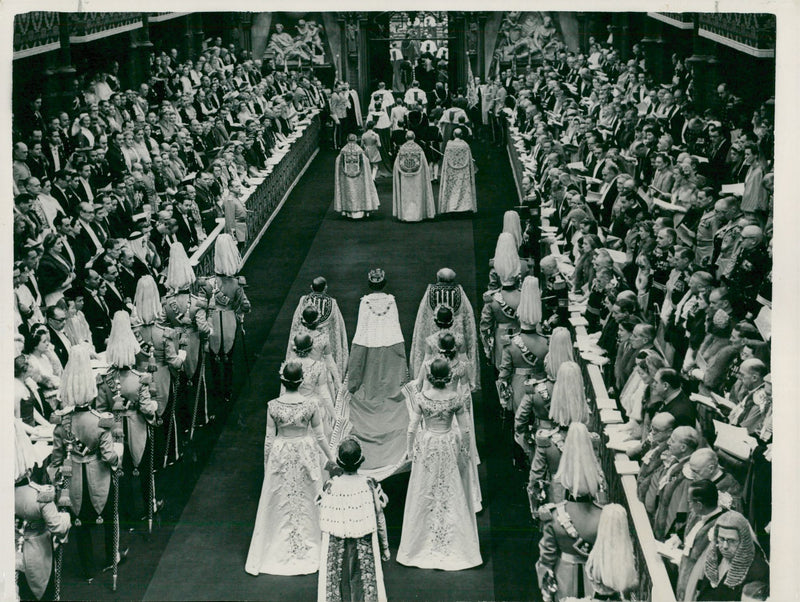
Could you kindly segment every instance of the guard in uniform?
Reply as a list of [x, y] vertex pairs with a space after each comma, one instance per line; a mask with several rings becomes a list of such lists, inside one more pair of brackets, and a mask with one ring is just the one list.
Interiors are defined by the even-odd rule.
[[[70, 528], [71, 522], [69, 512], [60, 512], [55, 503], [55, 488], [51, 485], [40, 485], [30, 480], [30, 475], [33, 468], [32, 446], [24, 430], [17, 421], [15, 425], [16, 463], [14, 498], [16, 544], [16, 571], [20, 574], [18, 599], [54, 599], [53, 560], [55, 545], [62, 545]], [[28, 451], [21, 449], [27, 447]]]
[[731, 258], [727, 272], [721, 277], [737, 303], [744, 312], [750, 312], [756, 315], [759, 308], [756, 299], [763, 280], [769, 272], [771, 261], [765, 245], [763, 243], [763, 232], [758, 226], [750, 225], [741, 229], [741, 242]]
[[519, 330], [519, 321], [517, 315], [517, 308], [520, 302], [520, 284], [521, 265], [514, 236], [509, 233], [501, 233], [498, 238], [493, 265], [493, 271], [501, 288], [491, 289], [483, 295], [484, 304], [480, 321], [480, 333], [485, 355], [499, 371], [504, 347], [510, 344], [511, 336]]
[[[164, 421], [165, 413], [169, 416], [175, 402], [172, 385], [173, 379], [177, 379], [186, 355], [185, 346], [181, 339], [181, 333], [167, 324], [155, 281], [148, 275], [138, 281], [135, 302], [137, 319], [132, 325], [134, 333], [141, 347], [141, 352], [137, 356], [136, 369], [141, 372], [148, 372], [152, 379], [151, 394], [158, 406], [154, 428], [155, 457], [160, 459], [166, 454], [167, 428], [176, 429], [175, 421]], [[176, 430], [170, 434], [169, 439], [172, 446], [171, 452], [176, 459], [179, 455], [179, 451], [176, 446], [178, 439]]]
[[[209, 299], [204, 289], [196, 288], [205, 294], [200, 295], [191, 292], [196, 279], [191, 265], [181, 243], [174, 243], [170, 248], [170, 257], [165, 284], [169, 290], [162, 300], [163, 310], [167, 324], [180, 333], [186, 352], [186, 357], [182, 365], [184, 380], [182, 388], [184, 393], [175, 395], [176, 403], [167, 419], [169, 424], [168, 429], [180, 433], [187, 433], [191, 426], [195, 409], [199, 413], [202, 407], [203, 417], [194, 417], [201, 425], [207, 422], [207, 400], [204, 394], [201, 407], [200, 398], [204, 388], [204, 346], [211, 333], [211, 326], [208, 321]], [[172, 427], [173, 420], [177, 425]]]
[[526, 381], [532, 379], [541, 379], [545, 377], [544, 359], [548, 352], [548, 343], [545, 337], [537, 332], [536, 327], [541, 319], [541, 300], [538, 280], [531, 275], [524, 279], [517, 313], [520, 325], [520, 332], [511, 336], [510, 344], [503, 349], [498, 378], [498, 391], [502, 392], [501, 404], [516, 413], [526, 392]]
[[215, 269], [216, 275], [213, 281], [213, 295], [208, 316], [211, 328], [209, 339], [209, 348], [213, 378], [216, 388], [224, 402], [229, 402], [233, 391], [233, 351], [238, 331], [244, 335], [243, 323], [244, 315], [250, 312], [251, 305], [244, 291], [245, 279], [237, 276], [242, 260], [234, 239], [228, 234], [220, 234], [215, 244]]
[[[122, 427], [127, 449], [122, 462], [123, 475], [120, 481], [121, 514], [128, 528], [132, 528], [141, 518], [149, 515], [149, 505], [156, 504], [153, 476], [154, 464], [154, 451], [152, 438], [150, 434], [157, 415], [158, 403], [151, 395], [151, 377], [149, 372], [141, 372], [133, 368], [140, 346], [132, 331], [128, 314], [124, 312], [116, 312], [106, 353], [110, 366], [106, 374], [98, 379], [97, 411], [120, 413], [122, 418]], [[141, 505], [137, 501], [136, 488], [140, 492]]]
[[589, 434], [584, 424], [575, 423], [570, 427], [565, 445], [575, 452], [565, 456], [565, 466], [559, 466], [559, 474], [565, 490], [565, 500], [552, 504], [547, 504], [540, 509], [539, 518], [542, 522], [542, 537], [539, 543], [539, 558], [535, 565], [543, 600], [548, 602], [553, 599], [562, 600], [571, 596], [580, 598], [592, 595], [592, 585], [585, 573], [585, 564], [595, 542], [602, 509], [595, 501], [604, 488], [604, 477], [597, 460], [584, 452], [592, 447], [587, 444]]
[[[50, 420], [55, 424], [51, 468], [56, 474], [54, 481], [67, 480], [68, 503], [75, 518], [74, 523], [81, 568], [85, 578], [93, 579], [95, 568], [91, 532], [91, 524], [103, 524], [105, 535], [105, 565], [110, 566], [114, 559], [114, 509], [112, 500], [114, 496], [112, 474], [121, 464], [124, 451], [124, 443], [115, 441], [111, 431], [114, 426], [114, 416], [108, 412], [100, 412], [90, 407], [96, 395], [96, 386], [90, 363], [88, 349], [83, 346], [73, 346], [62, 380], [62, 384], [74, 375], [83, 382], [83, 387], [64, 387], [65, 392], [81, 390], [87, 393], [81, 398], [61, 395], [65, 408], [54, 412]], [[127, 555], [125, 550], [120, 556]]]
[[[333, 357], [340, 375], [344, 375], [347, 369], [349, 357], [349, 348], [346, 330], [343, 318], [337, 302], [328, 292], [328, 287], [326, 279], [322, 277], [316, 277], [311, 283], [311, 292], [301, 298], [295, 311], [292, 322], [292, 329], [301, 322], [301, 316], [304, 309], [309, 305], [313, 306], [318, 312], [318, 317], [316, 329], [322, 331], [327, 331]], [[290, 341], [293, 340], [294, 332], [290, 337]]]
[[542, 330], [546, 333], [559, 326], [567, 326], [569, 317], [569, 302], [568, 298], [569, 292], [569, 287], [567, 282], [559, 272], [556, 260], [553, 256], [549, 255], [541, 259], [540, 266], [542, 281], [541, 301], [542, 305]]
[[[694, 239], [695, 252], [694, 263], [699, 266], [705, 267], [710, 264], [713, 252], [715, 235], [718, 228], [713, 205], [703, 213], [699, 222]], [[689, 240], [685, 242], [693, 242]]]

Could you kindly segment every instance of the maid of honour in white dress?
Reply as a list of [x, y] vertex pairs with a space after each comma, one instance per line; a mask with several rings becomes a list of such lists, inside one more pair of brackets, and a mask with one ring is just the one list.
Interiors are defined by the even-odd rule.
[[[396, 559], [400, 564], [428, 569], [461, 570], [482, 564], [472, 492], [470, 462], [470, 429], [466, 414], [462, 392], [448, 386], [451, 379], [450, 368], [445, 359], [435, 359], [429, 366], [429, 379], [433, 387], [421, 392], [413, 382], [403, 388], [412, 401], [413, 413], [408, 432], [408, 452], [413, 462], [404, 512], [401, 540]], [[453, 428], [454, 415], [460, 428]], [[424, 427], [416, 432], [421, 420]]]
[[279, 397], [269, 402], [267, 410], [267, 425], [264, 451], [265, 473], [254, 530], [245, 568], [248, 574], [297, 575], [314, 573], [319, 569], [321, 538], [318, 507], [315, 502], [324, 482], [320, 449], [331, 464], [335, 461], [323, 431], [319, 401], [316, 397], [305, 396], [297, 390], [304, 380], [301, 364], [290, 361], [282, 367], [281, 381], [287, 391]]

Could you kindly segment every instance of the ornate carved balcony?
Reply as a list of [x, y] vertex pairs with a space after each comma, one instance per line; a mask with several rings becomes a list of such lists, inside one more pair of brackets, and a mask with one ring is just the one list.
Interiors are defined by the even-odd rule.
[[36, 52], [32, 49], [46, 47], [48, 50], [57, 47], [59, 40], [59, 14], [55, 12], [45, 12], [38, 11], [15, 15], [13, 48], [15, 56], [21, 53], [27, 54]]
[[[30, 12], [16, 15], [14, 25], [14, 59], [56, 49], [59, 43], [59, 12]], [[68, 21], [70, 41], [74, 43], [86, 42], [99, 38], [135, 29], [141, 26], [143, 13], [137, 12], [83, 12], [81, 13], [64, 13]], [[147, 13], [153, 22], [166, 20], [188, 13]]]
[[774, 57], [776, 29], [776, 15], [759, 13], [700, 13], [699, 18], [699, 35], [730, 46], [752, 55], [760, 57]]

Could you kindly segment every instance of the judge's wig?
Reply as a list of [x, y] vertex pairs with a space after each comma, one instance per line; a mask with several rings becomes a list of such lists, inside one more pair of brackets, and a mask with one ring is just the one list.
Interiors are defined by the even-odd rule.
[[586, 570], [589, 577], [594, 583], [599, 584], [615, 592], [623, 593], [633, 589], [638, 583], [638, 577], [627, 512], [623, 506], [619, 504], [612, 503], [603, 507], [598, 527], [597, 538], [586, 565]]
[[570, 333], [568, 329], [564, 327], [557, 327], [552, 332], [549, 344], [549, 349], [544, 361], [545, 369], [549, 377], [555, 380], [561, 365], [565, 362], [574, 362], [573, 345]]
[[575, 422], [587, 423], [589, 417], [588, 406], [586, 400], [584, 383], [580, 367], [574, 361], [564, 361], [559, 368], [552, 394], [549, 418], [560, 425], [566, 427]]
[[590, 434], [585, 424], [578, 422], [573, 422], [569, 427], [558, 469], [554, 478], [558, 482], [570, 493], [575, 497], [590, 495], [595, 498], [605, 485], [605, 479], [598, 460], [595, 454]]
[[158, 320], [162, 310], [161, 301], [156, 283], [152, 276], [146, 275], [139, 279], [134, 297], [134, 306], [137, 314], [142, 323], [146, 325], [151, 324]]
[[215, 244], [215, 253], [214, 262], [216, 274], [229, 277], [235, 276], [239, 271], [242, 260], [236, 243], [230, 234], [224, 233], [219, 235]]
[[131, 367], [135, 365], [136, 359], [136, 354], [140, 352], [141, 348], [131, 328], [130, 315], [124, 311], [117, 311], [114, 316], [106, 350], [106, 357], [109, 364], [118, 368]]
[[521, 271], [521, 264], [516, 243], [513, 234], [504, 232], [499, 235], [497, 242], [493, 261], [493, 265], [502, 286], [509, 286], [514, 284]]
[[521, 293], [520, 302], [517, 310], [517, 314], [521, 324], [532, 327], [538, 324], [541, 320], [542, 315], [541, 308], [541, 296], [538, 278], [531, 276], [527, 276], [523, 282]]
[[[730, 588], [736, 588], [744, 582], [755, 558], [756, 553], [753, 530], [747, 520], [741, 513], [731, 510], [720, 516], [712, 531], [712, 544], [715, 548], [708, 554], [704, 570], [705, 575], [712, 587], [717, 588], [721, 581]], [[721, 577], [719, 573], [719, 564], [721, 560], [721, 555], [717, 548], [717, 540], [720, 529], [729, 529], [737, 531], [739, 536], [739, 544], [730, 563], [728, 571]]]
[[512, 234], [517, 248], [522, 244], [522, 232], [519, 214], [513, 210], [509, 210], [504, 213], [503, 224], [503, 232]]
[[182, 243], [176, 242], [170, 246], [170, 254], [165, 285], [170, 289], [177, 291], [187, 288], [195, 282], [196, 278], [194, 271]]
[[62, 407], [81, 406], [89, 405], [97, 396], [97, 385], [90, 361], [90, 350], [88, 345], [82, 343], [71, 347], [68, 360], [61, 377], [60, 390], [60, 398]]

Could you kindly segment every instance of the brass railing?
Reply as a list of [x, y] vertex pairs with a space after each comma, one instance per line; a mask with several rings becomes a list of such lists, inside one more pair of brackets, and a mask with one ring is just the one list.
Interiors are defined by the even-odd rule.
[[[293, 143], [288, 152], [275, 167], [272, 173], [267, 176], [244, 202], [247, 209], [247, 236], [243, 254], [256, 242], [262, 229], [279, 207], [281, 200], [289, 194], [291, 187], [319, 146], [320, 120], [318, 115], [312, 118], [311, 122], [300, 137]], [[220, 218], [217, 225], [191, 257], [191, 261], [198, 276], [208, 276], [214, 273], [213, 252], [215, 240], [225, 229], [224, 220]]]

